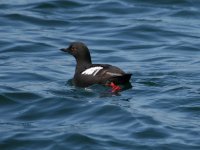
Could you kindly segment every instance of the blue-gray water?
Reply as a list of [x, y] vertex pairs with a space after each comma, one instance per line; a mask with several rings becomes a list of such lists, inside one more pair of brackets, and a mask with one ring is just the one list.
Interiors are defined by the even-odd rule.
[[[87, 0], [0, 0], [0, 150], [84, 150], [187, 150], [200, 150], [200, 4], [199, 0], [103, 0], [99, 1]], [[133, 74], [131, 81], [132, 88], [122, 92], [118, 95], [102, 95], [103, 87], [93, 87], [86, 89], [75, 88], [69, 81], [73, 76], [75, 65], [74, 57], [62, 53], [59, 49], [67, 46], [71, 41], [81, 41], [87, 44], [91, 50], [93, 62], [98, 63], [108, 63], [118, 66], [124, 70]]]

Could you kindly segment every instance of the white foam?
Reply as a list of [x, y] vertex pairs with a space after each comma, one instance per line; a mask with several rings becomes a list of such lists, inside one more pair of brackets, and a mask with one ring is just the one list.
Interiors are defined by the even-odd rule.
[[96, 66], [98, 67], [92, 67], [87, 69], [80, 74], [88, 75], [93, 75], [94, 76], [102, 69], [104, 68], [100, 66]]

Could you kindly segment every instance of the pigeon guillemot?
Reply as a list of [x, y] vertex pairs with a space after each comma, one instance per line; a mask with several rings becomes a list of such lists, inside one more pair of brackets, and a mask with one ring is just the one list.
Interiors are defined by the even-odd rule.
[[105, 64], [92, 64], [91, 58], [89, 50], [85, 44], [81, 42], [74, 42], [70, 44], [68, 48], [65, 48], [59, 49], [65, 52], [67, 52], [75, 57], [77, 63], [75, 73], [73, 79], [75, 86], [82, 87], [86, 87], [90, 86], [94, 84], [99, 84], [111, 87], [112, 88], [112, 92], [116, 92], [121, 90], [121, 87], [118, 85], [123, 85], [130, 82], [129, 81], [130, 79], [132, 74], [128, 73], [126, 73], [119, 68], [111, 65]]

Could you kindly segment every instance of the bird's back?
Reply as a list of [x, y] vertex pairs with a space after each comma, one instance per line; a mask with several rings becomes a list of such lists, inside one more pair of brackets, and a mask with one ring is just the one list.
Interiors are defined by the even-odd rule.
[[81, 72], [76, 72], [74, 76], [74, 81], [75, 85], [82, 87], [91, 86], [89, 85], [96, 84], [100, 84], [104, 85], [108, 83], [112, 82], [116, 84], [126, 84], [130, 79], [132, 74], [128, 74], [123, 71], [119, 68], [111, 65], [103, 64], [94, 64], [92, 65]]

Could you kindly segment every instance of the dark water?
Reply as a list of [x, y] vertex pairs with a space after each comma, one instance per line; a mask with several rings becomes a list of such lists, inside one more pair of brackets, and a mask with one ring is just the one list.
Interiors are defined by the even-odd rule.
[[[149, 150], [200, 150], [200, 144], [200, 14], [200, 1], [196, 0], [104, 0], [98, 1], [86, 0], [0, 0], [0, 150], [33, 150], [37, 149], [48, 150], [78, 149], [93, 150]], [[104, 87], [94, 87], [86, 89], [79, 89], [72, 86], [69, 81], [73, 77], [75, 62], [73, 58], [62, 53], [58, 49], [65, 47], [72, 41], [84, 41], [92, 51], [93, 61], [97, 63], [108, 63], [116, 65], [133, 74], [131, 81], [133, 88], [122, 92], [118, 95], [100, 95]]]

